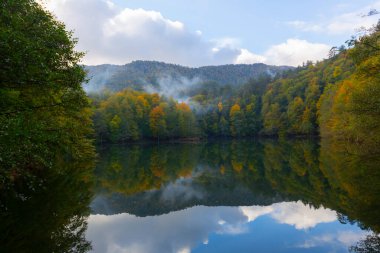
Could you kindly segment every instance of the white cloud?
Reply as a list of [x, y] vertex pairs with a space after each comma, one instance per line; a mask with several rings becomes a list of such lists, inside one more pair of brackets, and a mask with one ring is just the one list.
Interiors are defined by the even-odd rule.
[[362, 17], [362, 16], [361, 12], [353, 12], [351, 13], [346, 13], [332, 19], [326, 26], [326, 31], [330, 34], [334, 35], [338, 35], [347, 34], [347, 36], [355, 34], [357, 29], [364, 28], [369, 28], [375, 24], [377, 23], [379, 17], [376, 15], [372, 16], [368, 16]]
[[257, 55], [253, 53], [246, 49], [241, 49], [240, 53], [237, 57], [235, 61], [235, 63], [240, 64], [246, 64], [259, 63], [263, 63], [267, 61], [266, 57], [265, 56]]
[[299, 20], [295, 20], [286, 22], [285, 24], [295, 28], [295, 29], [306, 32], [317, 32], [326, 33], [330, 35], [346, 35], [347, 37], [355, 34], [357, 29], [363, 28], [369, 28], [375, 24], [376, 24], [379, 18], [379, 15], [367, 15], [371, 10], [380, 9], [380, 1], [375, 1], [375, 2], [356, 11], [343, 13], [339, 15], [329, 18], [319, 23], [307, 22]]
[[280, 223], [285, 224], [293, 225], [297, 229], [308, 229], [314, 227], [318, 224], [323, 223], [327, 223], [332, 222], [336, 220], [336, 212], [329, 209], [324, 208], [320, 208], [316, 209], [304, 204], [299, 201], [297, 202], [292, 202], [277, 204], [273, 205], [274, 210], [271, 214], [272, 217]]
[[331, 46], [325, 44], [317, 43], [311, 43], [305, 40], [293, 39], [289, 39], [284, 43], [279, 44], [271, 47], [265, 54], [268, 60], [266, 61], [270, 64], [279, 65], [285, 64], [286, 65], [296, 66], [308, 60], [313, 61], [321, 60], [327, 57]]
[[[184, 24], [178, 21], [172, 21], [164, 18], [159, 12], [153, 11], [148, 11], [141, 9], [131, 10], [133, 9], [125, 9], [109, 20], [103, 25], [103, 31], [105, 35], [111, 37], [117, 35], [124, 35], [128, 37], [135, 37], [146, 36], [147, 32], [160, 33], [173, 33], [174, 35], [181, 34], [184, 30]], [[149, 31], [139, 29], [145, 26], [145, 28], [150, 28]], [[150, 26], [146, 25], [149, 24]]]
[[121, 8], [110, 0], [50, 0], [46, 7], [53, 12], [60, 20], [64, 21], [68, 28], [74, 31], [74, 35], [79, 38], [78, 50], [87, 52], [83, 63], [92, 65], [106, 63], [123, 64], [136, 60], [155, 60], [191, 66], [216, 65], [236, 63], [247, 64], [262, 62], [270, 64], [296, 66], [307, 60], [319, 60], [326, 56], [326, 45], [316, 44], [294, 39], [290, 39], [285, 43], [273, 46], [261, 55], [253, 53], [247, 49], [241, 48], [241, 41], [236, 38], [226, 37], [207, 41], [200, 30], [190, 31], [184, 23], [166, 18], [159, 12], [150, 10]]
[[[99, 0], [55, 0], [48, 2], [47, 6], [60, 20], [64, 21], [68, 28], [74, 31], [74, 35], [79, 38], [78, 50], [87, 51], [84, 61], [85, 64], [100, 64], [105, 63], [124, 64], [134, 60], [156, 60], [192, 66], [224, 64], [232, 63], [233, 59], [239, 54], [239, 50], [235, 48], [236, 40], [230, 38], [212, 41], [205, 40], [199, 30], [191, 31], [181, 22], [166, 18], [159, 12], [150, 10], [138, 9], [120, 8], [111, 1]], [[218, 48], [217, 52], [212, 48]]]
[[312, 61], [323, 60], [321, 59], [327, 58], [331, 46], [325, 44], [317, 43], [311, 43], [305, 40], [293, 39], [289, 39], [284, 43], [274, 45], [267, 50], [263, 55], [256, 55], [252, 53], [245, 49], [242, 49], [240, 55], [235, 59], [235, 63], [251, 63], [262, 62], [267, 64], [276, 65], [283, 65], [298, 66], [305, 62], [309, 60]]

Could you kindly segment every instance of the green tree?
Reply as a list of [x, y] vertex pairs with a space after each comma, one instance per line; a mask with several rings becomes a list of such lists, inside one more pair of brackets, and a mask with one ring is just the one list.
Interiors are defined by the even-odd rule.
[[242, 111], [240, 106], [237, 104], [235, 104], [231, 107], [230, 112], [230, 125], [231, 135], [234, 137], [242, 136], [244, 133], [243, 131], [244, 127], [244, 115]]
[[287, 112], [287, 117], [289, 126], [289, 132], [291, 133], [300, 134], [301, 132], [301, 125], [303, 117], [304, 108], [304, 104], [302, 98], [298, 97], [295, 97], [293, 101], [289, 104]]
[[276, 104], [271, 105], [268, 111], [264, 116], [264, 131], [266, 134], [273, 135], [278, 134], [283, 127], [284, 127], [282, 123], [282, 118], [280, 109], [280, 105], [278, 103], [274, 103]]
[[112, 119], [109, 124], [110, 124], [111, 137], [113, 141], [118, 141], [120, 139], [121, 131], [120, 126], [121, 128], [121, 120], [119, 116], [117, 115], [115, 115]]
[[1, 183], [8, 182], [12, 183], [23, 174], [51, 168], [55, 162], [56, 157], [62, 155], [67, 160], [74, 160], [92, 159], [93, 149], [91, 142], [88, 137], [92, 129], [91, 125], [89, 105], [87, 98], [81, 86], [85, 79], [85, 73], [79, 62], [83, 54], [74, 50], [76, 40], [72, 38], [72, 33], [65, 30], [64, 24], [58, 21], [33, 0], [3, 0], [0, 5], [0, 113], [0, 167], [4, 169], [0, 171]]

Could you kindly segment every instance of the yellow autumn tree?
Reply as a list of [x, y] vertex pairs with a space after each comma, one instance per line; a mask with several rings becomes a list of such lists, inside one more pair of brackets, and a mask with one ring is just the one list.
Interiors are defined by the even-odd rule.
[[165, 115], [165, 113], [162, 107], [160, 106], [155, 106], [150, 113], [149, 125], [152, 133], [152, 136], [157, 138], [159, 141], [159, 137], [163, 137], [165, 135], [166, 129], [166, 122], [164, 117]]

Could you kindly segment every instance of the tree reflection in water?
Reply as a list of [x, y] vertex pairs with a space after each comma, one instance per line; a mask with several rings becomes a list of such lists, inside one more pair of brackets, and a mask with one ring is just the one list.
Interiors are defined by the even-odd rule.
[[[301, 201], [316, 208], [323, 207], [337, 211], [339, 221], [343, 223], [357, 223], [362, 229], [371, 230], [376, 234], [380, 232], [380, 222], [378, 212], [380, 208], [380, 183], [379, 157], [353, 144], [310, 140], [261, 140], [259, 141], [240, 141], [191, 144], [178, 144], [153, 146], [135, 145], [123, 148], [114, 146], [101, 152], [100, 161], [96, 170], [98, 198], [92, 205], [94, 212], [108, 214], [125, 212], [141, 216], [159, 215], [197, 205], [216, 206], [233, 206], [268, 205], [284, 201]], [[352, 250], [359, 249], [352, 246]]]
[[[309, 140], [260, 140], [258, 141], [231, 141], [191, 144], [131, 145], [127, 147], [114, 146], [99, 150], [99, 162], [93, 175], [91, 163], [70, 163], [59, 160], [52, 170], [36, 171], [14, 178], [13, 187], [3, 187], [0, 196], [1, 219], [0, 226], [1, 252], [87, 252], [91, 247], [85, 236], [91, 201], [91, 207], [94, 214], [105, 214], [126, 213], [142, 216], [160, 215], [198, 205], [215, 206], [272, 206], [276, 203], [301, 201], [317, 210], [322, 207], [337, 211], [340, 223], [356, 223], [363, 229], [372, 231], [371, 235], [351, 247], [351, 252], [379, 252], [380, 219], [378, 213], [380, 209], [380, 183], [379, 157], [357, 146], [333, 142]], [[94, 181], [97, 194], [92, 202]]]
[[92, 198], [92, 164], [85, 164], [65, 163], [61, 162], [57, 162], [56, 166], [49, 170], [28, 172], [16, 179], [13, 186], [1, 191], [0, 207], [1, 211], [0, 222], [0, 238], [1, 252], [88, 252], [91, 248], [90, 242], [86, 241], [85, 234], [87, 227], [87, 218], [90, 213], [89, 204]]

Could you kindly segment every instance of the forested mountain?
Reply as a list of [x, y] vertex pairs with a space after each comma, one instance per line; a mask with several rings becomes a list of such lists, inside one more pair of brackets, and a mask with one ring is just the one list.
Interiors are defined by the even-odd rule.
[[272, 66], [259, 63], [248, 65], [243, 64], [237, 65], [205, 66], [206, 67], [193, 68], [153, 61], [135, 61], [125, 65], [111, 65], [85, 66], [86, 71], [88, 72], [89, 82], [83, 86], [89, 92], [98, 91], [106, 88], [111, 91], [119, 91], [128, 87], [140, 90], [144, 90], [145, 86], [157, 87], [163, 85], [168, 87], [177, 85], [184, 86], [190, 84], [197, 84], [211, 82], [217, 83], [223, 85], [236, 85], [243, 84], [253, 78], [266, 74], [272, 76], [276, 76], [284, 71], [293, 68], [286, 66]]
[[[341, 47], [339, 51], [328, 59], [317, 63], [308, 63], [301, 67], [284, 71], [279, 75], [272, 75], [276, 69], [262, 64], [213, 67], [193, 69], [159, 63], [134, 62], [126, 68], [137, 69], [153, 84], [158, 76], [172, 75], [173, 86], [162, 87], [167, 89], [166, 93], [147, 89], [138, 93], [132, 89], [141, 89], [141, 84], [131, 76], [129, 82], [137, 84], [122, 92], [92, 95], [95, 107], [95, 128], [98, 136], [106, 137], [105, 140], [116, 142], [146, 138], [168, 139], [190, 137], [242, 137], [262, 135], [273, 136], [319, 135], [363, 143], [363, 141], [377, 148], [380, 143], [380, 125], [379, 121], [380, 113], [379, 58], [380, 60], [380, 24], [360, 38], [351, 40], [346, 47]], [[214, 81], [195, 84], [190, 81], [187, 85], [179, 79], [183, 76], [194, 79], [198, 71], [200, 77], [214, 78]], [[250, 69], [255, 69], [256, 76], [237, 86], [232, 84], [234, 79], [235, 84], [249, 77], [243, 75]], [[188, 88], [180, 90], [175, 89], [178, 82]], [[130, 126], [136, 126], [137, 131], [129, 131]], [[127, 85], [120, 80], [118, 88]], [[120, 118], [116, 128], [114, 123], [116, 118]], [[279, 66], [278, 72], [288, 68]], [[179, 104], [175, 99], [181, 100]]]

